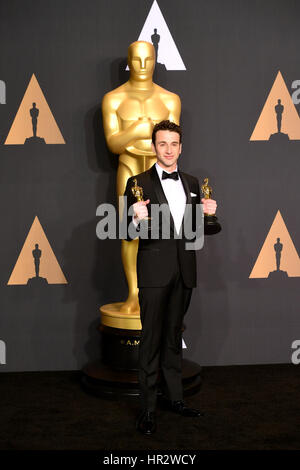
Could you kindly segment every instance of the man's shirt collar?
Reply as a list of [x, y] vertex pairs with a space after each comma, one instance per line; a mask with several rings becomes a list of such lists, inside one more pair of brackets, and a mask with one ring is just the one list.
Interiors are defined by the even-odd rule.
[[165, 170], [156, 162], [155, 164], [156, 168], [156, 170], [161, 181], [162, 179], [162, 174], [164, 170], [166, 173], [173, 173], [174, 171], [178, 171], [178, 165], [176, 165], [176, 168], [174, 170], [170, 171]]

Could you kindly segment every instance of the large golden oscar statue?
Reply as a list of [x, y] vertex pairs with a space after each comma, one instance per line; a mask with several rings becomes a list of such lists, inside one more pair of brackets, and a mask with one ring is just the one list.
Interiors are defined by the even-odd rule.
[[[156, 61], [154, 46], [148, 42], [138, 41], [130, 45], [128, 51], [128, 62], [130, 77], [128, 81], [105, 95], [102, 104], [104, 131], [108, 147], [114, 153], [119, 155], [119, 163], [116, 182], [117, 196], [123, 196], [128, 178], [149, 169], [156, 161], [156, 156], [152, 153], [151, 146], [152, 131], [155, 124], [166, 119], [179, 124], [181, 106], [180, 97], [156, 85], [152, 79]], [[101, 306], [101, 324], [99, 328], [101, 335], [101, 359], [88, 364], [83, 368], [82, 383], [85, 390], [96, 395], [105, 396], [127, 395], [139, 396], [138, 366], [138, 356], [141, 328], [137, 281], [136, 265], [138, 245], [138, 239], [129, 242], [122, 240], [121, 255], [128, 286], [129, 293], [126, 301]], [[201, 384], [200, 369], [198, 365], [184, 358], [182, 373], [184, 391], [197, 392]], [[142, 188], [137, 186], [132, 188], [137, 198], [143, 198]], [[119, 207], [120, 214], [123, 214], [123, 207]]]
[[[129, 46], [128, 53], [128, 64], [130, 72], [130, 78], [126, 83], [106, 94], [103, 99], [102, 106], [104, 131], [108, 147], [115, 154], [119, 154], [119, 163], [116, 182], [117, 196], [123, 196], [128, 178], [147, 170], [156, 162], [156, 158], [151, 149], [151, 138], [154, 125], [159, 122], [166, 119], [179, 124], [181, 105], [179, 96], [166, 90], [154, 83], [152, 79], [156, 61], [154, 46], [150, 43], [142, 41], [136, 41]], [[110, 327], [136, 330], [141, 329], [139, 310], [136, 264], [138, 245], [138, 238], [130, 243], [122, 239], [121, 250], [121, 256], [128, 286], [128, 297], [126, 301], [100, 306], [102, 324]], [[119, 213], [122, 214], [122, 203], [119, 208]]]

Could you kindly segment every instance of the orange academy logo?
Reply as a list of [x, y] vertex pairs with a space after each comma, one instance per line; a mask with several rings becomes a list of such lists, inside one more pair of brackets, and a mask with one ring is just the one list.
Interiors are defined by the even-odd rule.
[[265, 103], [250, 139], [250, 141], [274, 141], [279, 142], [291, 140], [300, 140], [300, 119], [284, 80], [281, 73], [279, 71]]
[[8, 285], [21, 285], [40, 286], [50, 284], [67, 284], [67, 281], [63, 273], [37, 216], [36, 216], [31, 227], [18, 258], [8, 282]]
[[300, 260], [297, 252], [283, 219], [279, 210], [278, 210], [271, 227], [252, 270], [249, 278], [285, 279], [289, 277], [300, 277]]
[[65, 142], [39, 84], [34, 74], [33, 74], [30, 81], [20, 105], [5, 142], [4, 145], [42, 144], [65, 144]]

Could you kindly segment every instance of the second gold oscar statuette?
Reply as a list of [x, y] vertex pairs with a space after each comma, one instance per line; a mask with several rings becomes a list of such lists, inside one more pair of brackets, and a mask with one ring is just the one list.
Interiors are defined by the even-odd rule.
[[[220, 232], [222, 228], [217, 218], [214, 214], [205, 214], [204, 212], [204, 234], [206, 235], [210, 235], [215, 234]], [[201, 190], [203, 194], [204, 199], [211, 199], [212, 192], [212, 188], [208, 184], [208, 178], [205, 178], [201, 187]]]

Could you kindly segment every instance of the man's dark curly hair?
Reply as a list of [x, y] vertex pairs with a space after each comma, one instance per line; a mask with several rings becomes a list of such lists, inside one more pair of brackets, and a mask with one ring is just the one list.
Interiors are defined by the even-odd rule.
[[180, 144], [182, 141], [182, 131], [180, 126], [168, 120], [164, 120], [156, 124], [153, 129], [152, 136], [152, 141], [155, 146], [156, 133], [161, 130], [165, 130], [178, 133], [180, 137]]

